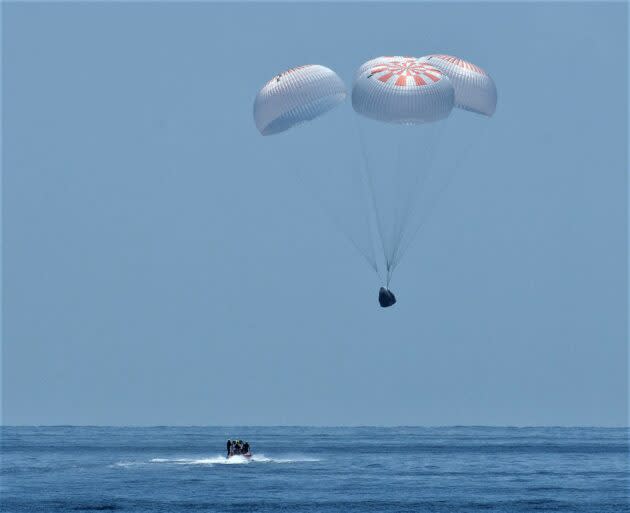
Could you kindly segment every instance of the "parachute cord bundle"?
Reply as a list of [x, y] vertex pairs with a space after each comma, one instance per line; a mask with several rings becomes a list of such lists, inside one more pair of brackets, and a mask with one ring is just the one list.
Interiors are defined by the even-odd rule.
[[[369, 134], [380, 140], [383, 130], [389, 131], [394, 130], [394, 135], [407, 134], [401, 139], [397, 138], [395, 150], [395, 159], [382, 161], [382, 155], [372, 155], [380, 161], [370, 162], [364, 131], [357, 125], [361, 143], [362, 154], [365, 164], [365, 177], [369, 199], [373, 209], [373, 216], [381, 254], [384, 262], [383, 281], [389, 286], [394, 271], [399, 263], [403, 253], [401, 249], [413, 228], [425, 220], [421, 216], [419, 220], [417, 214], [423, 216], [428, 212], [421, 208], [424, 204], [423, 198], [429, 190], [427, 186], [431, 186], [436, 174], [433, 164], [436, 156], [437, 143], [440, 139], [443, 131], [443, 124], [422, 125], [420, 132], [409, 132], [403, 127], [390, 126], [389, 128], [367, 123], [378, 130], [375, 134]], [[381, 148], [374, 144], [370, 149], [374, 152], [381, 153]], [[376, 188], [374, 180], [378, 174], [381, 180]], [[387, 174], [378, 173], [376, 168], [384, 168]]]
[[[368, 199], [368, 204], [373, 209], [372, 216], [368, 211], [368, 218], [370, 222], [374, 216], [378, 241], [371, 240], [373, 251], [376, 251], [375, 246], [384, 248], [383, 229], [381, 218], [377, 204], [375, 190], [372, 178], [369, 169], [369, 163], [364, 136], [359, 125], [358, 120], [356, 120], [356, 128], [358, 135], [362, 158], [362, 164], [363, 175], [367, 189]], [[385, 277], [385, 281], [389, 286], [389, 264], [386, 260], [386, 265], [387, 271]], [[377, 265], [376, 274], [383, 280]], [[373, 256], [376, 264], [376, 255]], [[370, 229], [370, 234], [373, 232]]]

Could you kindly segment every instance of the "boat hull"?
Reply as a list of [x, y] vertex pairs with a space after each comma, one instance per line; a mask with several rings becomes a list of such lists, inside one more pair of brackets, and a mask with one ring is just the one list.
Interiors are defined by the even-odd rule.
[[250, 459], [252, 458], [252, 454], [251, 453], [248, 453], [244, 454], [233, 454], [228, 456], [228, 459], [230, 459], [237, 456], [241, 456], [249, 460]]

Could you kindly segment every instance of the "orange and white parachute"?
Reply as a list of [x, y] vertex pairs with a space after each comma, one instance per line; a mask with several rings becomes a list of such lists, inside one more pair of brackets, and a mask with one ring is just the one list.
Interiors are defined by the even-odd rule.
[[423, 57], [420, 60], [437, 68], [449, 78], [453, 85], [455, 92], [455, 106], [459, 108], [488, 116], [492, 116], [495, 112], [497, 100], [497, 91], [493, 80], [487, 72], [474, 64], [460, 58], [443, 54], [436, 54]]
[[380, 57], [366, 62], [357, 71], [352, 92], [352, 105], [356, 112], [369, 118], [390, 123], [411, 124], [434, 122], [448, 117], [454, 105], [454, 89], [448, 77], [437, 68], [414, 57]]

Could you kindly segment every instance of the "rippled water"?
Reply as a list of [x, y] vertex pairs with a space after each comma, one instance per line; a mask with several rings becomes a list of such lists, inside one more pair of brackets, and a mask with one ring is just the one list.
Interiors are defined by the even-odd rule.
[[[2, 455], [1, 510], [9, 512], [66, 512], [89, 511], [150, 512], [347, 512], [548, 512], [630, 513], [628, 430], [589, 428], [491, 428], [469, 427], [435, 428], [270, 428], [168, 427], [140, 428], [66, 427], [3, 427], [2, 432]], [[232, 436], [251, 442], [254, 459], [224, 459], [225, 440]]]

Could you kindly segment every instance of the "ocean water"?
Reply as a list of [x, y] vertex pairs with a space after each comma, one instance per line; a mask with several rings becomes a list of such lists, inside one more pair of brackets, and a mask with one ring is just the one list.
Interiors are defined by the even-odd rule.
[[[615, 513], [630, 512], [628, 430], [589, 428], [487, 428], [481, 427], [405, 428], [197, 427], [111, 428], [105, 427], [2, 427], [1, 512], [78, 512], [101, 511], [134, 512], [424, 512], [562, 512]], [[227, 437], [249, 440], [255, 457], [250, 462], [241, 457], [227, 461], [223, 455]]]

